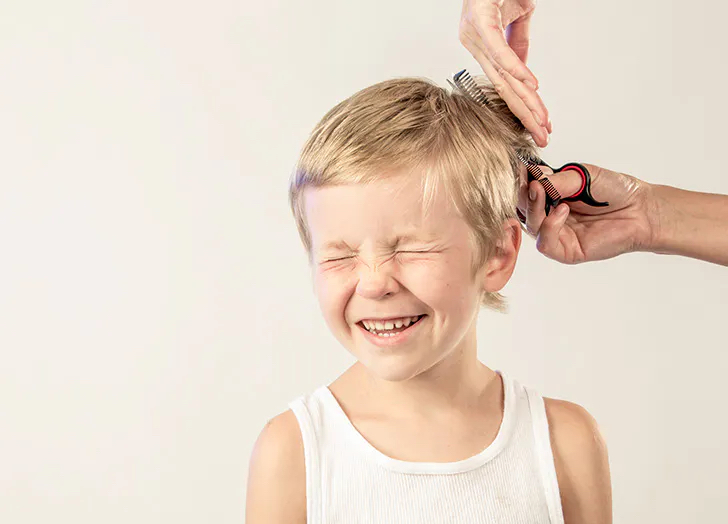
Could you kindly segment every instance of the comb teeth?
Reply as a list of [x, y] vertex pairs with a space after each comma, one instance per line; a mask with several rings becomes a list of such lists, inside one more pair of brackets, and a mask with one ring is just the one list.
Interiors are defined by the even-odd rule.
[[543, 178], [538, 181], [541, 183], [549, 197], [554, 201], [561, 199], [560, 195], [556, 189], [552, 184], [547, 178]]
[[470, 98], [482, 105], [487, 106], [489, 103], [484, 93], [469, 74], [465, 68], [454, 75], [453, 79], [458, 88], [470, 96]]
[[545, 177], [543, 172], [538, 165], [527, 161], [520, 153], [516, 153], [518, 157], [525, 166], [527, 170], [536, 180], [540, 182], [549, 197], [554, 201], [560, 200], [561, 196], [548, 178]]

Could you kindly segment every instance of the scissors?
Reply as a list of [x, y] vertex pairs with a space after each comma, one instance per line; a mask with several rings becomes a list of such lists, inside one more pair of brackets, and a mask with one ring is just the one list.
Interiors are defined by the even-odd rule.
[[[552, 209], [556, 207], [562, 202], [571, 202], [580, 201], [588, 205], [595, 207], [606, 207], [610, 203], [597, 201], [591, 194], [591, 177], [587, 168], [582, 164], [575, 162], [570, 162], [565, 164], [556, 170], [539, 158], [531, 159], [527, 159], [519, 153], [517, 153], [518, 158], [526, 167], [528, 175], [528, 182], [536, 180], [544, 187], [546, 195], [545, 212], [547, 217]], [[554, 174], [561, 173], [571, 170], [575, 171], [580, 175], [582, 180], [580, 189], [575, 193], [568, 197], [562, 197], [550, 181], [545, 175], [540, 166], [545, 166], [552, 170]], [[526, 223], [526, 218], [517, 208], [517, 214], [520, 221], [524, 224]]]

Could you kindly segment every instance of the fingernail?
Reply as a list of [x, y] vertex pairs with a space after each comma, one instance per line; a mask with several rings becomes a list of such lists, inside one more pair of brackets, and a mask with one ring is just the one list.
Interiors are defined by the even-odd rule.
[[536, 191], [532, 188], [530, 189], [529, 190], [529, 197], [533, 202], [536, 198]]
[[534, 90], [537, 90], [537, 86], [535, 84], [528, 80], [527, 80], [523, 82], [529, 87]]
[[539, 126], [543, 126], [543, 122], [539, 115], [537, 113], [533, 113], [535, 119]]

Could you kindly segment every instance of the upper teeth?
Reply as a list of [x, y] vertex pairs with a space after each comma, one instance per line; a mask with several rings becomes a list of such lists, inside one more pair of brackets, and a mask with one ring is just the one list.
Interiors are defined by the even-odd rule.
[[399, 328], [403, 326], [408, 327], [412, 322], [416, 321], [419, 316], [413, 317], [404, 317], [399, 319], [395, 319], [389, 320], [383, 322], [381, 321], [363, 320], [362, 322], [366, 328], [371, 331], [375, 329], [378, 330], [390, 330], [394, 328]]

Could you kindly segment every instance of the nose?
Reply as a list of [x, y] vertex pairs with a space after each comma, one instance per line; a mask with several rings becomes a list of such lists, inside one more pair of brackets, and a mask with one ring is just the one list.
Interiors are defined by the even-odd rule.
[[356, 289], [357, 293], [367, 298], [377, 298], [397, 291], [400, 286], [396, 278], [397, 268], [396, 264], [390, 263], [394, 255], [378, 261], [374, 259], [365, 260], [362, 256], [357, 256], [357, 259], [360, 263], [357, 272], [358, 280]]

